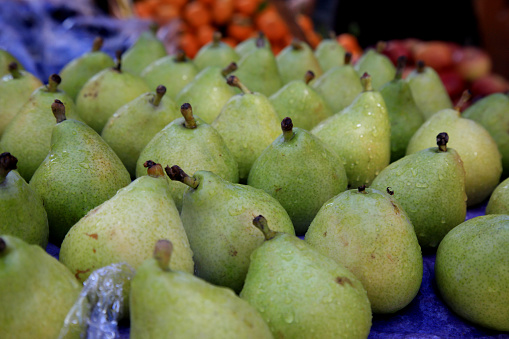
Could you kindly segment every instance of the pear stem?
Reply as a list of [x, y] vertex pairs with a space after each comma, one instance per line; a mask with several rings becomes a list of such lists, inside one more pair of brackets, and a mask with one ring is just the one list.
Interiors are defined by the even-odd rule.
[[100, 50], [101, 50], [104, 41], [102, 37], [96, 37], [93, 42], [92, 48], [92, 52], [96, 52]]
[[301, 41], [297, 40], [299, 39], [294, 39], [291, 41], [291, 45], [292, 49], [297, 50], [302, 50], [303, 48]]
[[165, 170], [170, 179], [174, 181], [179, 181], [189, 186], [194, 189], [195, 189], [199, 186], [199, 182], [196, 178], [188, 176], [179, 166], [175, 165], [170, 168], [169, 166], [166, 166]]
[[224, 77], [228, 76], [231, 73], [237, 70], [238, 68], [237, 64], [235, 62], [231, 62], [228, 66], [221, 71], [221, 72], [223, 76]]
[[366, 72], [365, 72], [361, 78], [361, 82], [363, 86], [363, 92], [372, 91], [373, 89], [372, 84], [372, 80], [370, 75]]
[[447, 133], [445, 132], [441, 132], [443, 133], [439, 133], [436, 138], [437, 144], [438, 147], [440, 152], [447, 152], [447, 144], [449, 140], [449, 137]]
[[471, 97], [471, 93], [468, 89], [463, 92], [461, 97], [453, 109], [460, 113], [461, 113], [461, 108], [469, 101]]
[[259, 48], [264, 48], [266, 43], [265, 41], [265, 37], [263, 33], [263, 32], [260, 31], [256, 40], [256, 47]]
[[310, 82], [315, 78], [315, 74], [310, 70], [308, 70], [305, 75], [305, 79], [304, 80], [307, 85], [309, 85]]
[[345, 65], [349, 65], [351, 62], [352, 57], [352, 53], [350, 52], [346, 52], [345, 55], [344, 59], [344, 63]]
[[216, 30], [213, 34], [212, 41], [212, 46], [217, 48], [218, 46], [219, 48], [220, 44], [222, 36], [221, 32], [217, 31]]
[[178, 49], [175, 55], [174, 61], [177, 62], [185, 62], [187, 59], [185, 52], [182, 49]]
[[358, 187], [358, 192], [365, 194], [366, 193], [365, 188], [366, 190], [366, 185], [361, 185], [363, 186]]
[[393, 191], [391, 187], [387, 187], [386, 190], [387, 193], [392, 196], [393, 194], [394, 196], [394, 189]]
[[7, 245], [4, 239], [0, 237], [0, 254], [1, 254], [6, 251]]
[[281, 127], [283, 132], [284, 141], [287, 142], [291, 140], [294, 136], [295, 133], [293, 131], [293, 123], [291, 119], [292, 118], [287, 117], [283, 119], [281, 123]]
[[121, 72], [121, 59], [123, 52], [121, 50], [117, 50], [116, 53], [116, 64], [114, 68], [116, 71]]
[[239, 79], [234, 75], [232, 75], [227, 78], [227, 84], [233, 87], [237, 87], [238, 88], [245, 94], [253, 94], [245, 85], [241, 83]]
[[53, 92], [57, 92], [58, 88], [58, 86], [61, 82], [61, 77], [57, 74], [54, 74], [50, 75], [47, 87], [48, 92], [55, 93]]
[[266, 242], [268, 240], [269, 240], [273, 239], [277, 234], [277, 232], [275, 232], [269, 229], [267, 221], [261, 214], [253, 219], [253, 225], [259, 229], [264, 234]]
[[151, 102], [154, 106], [158, 107], [162, 99], [166, 92], [166, 87], [162, 85], [159, 85], [156, 90], [156, 94], [154, 97]]
[[64, 104], [59, 100], [57, 98], [51, 106], [52, 112], [56, 119], [56, 122], [59, 123], [66, 120], [65, 109], [65, 108]]
[[424, 61], [422, 60], [418, 60], [417, 63], [417, 72], [420, 73], [424, 73], [425, 69], [426, 66]]
[[172, 243], [168, 240], [158, 240], [155, 246], [153, 256], [157, 262], [159, 267], [164, 271], [171, 271], [169, 266], [173, 249]]
[[337, 35], [335, 31], [331, 30], [328, 33], [329, 39], [334, 40], [338, 39], [337, 38]]
[[402, 77], [403, 72], [406, 65], [406, 57], [404, 56], [400, 56], [397, 60], [397, 65], [395, 77], [395, 80], [400, 80]]
[[382, 53], [385, 49], [387, 45], [388, 44], [384, 41], [379, 41], [376, 46], [376, 50], [378, 53]]
[[191, 105], [188, 103], [184, 103], [181, 107], [181, 113], [183, 116], [185, 120], [184, 126], [189, 129], [195, 129], [197, 126], [196, 121], [194, 118]]
[[14, 79], [18, 79], [22, 77], [22, 75], [20, 71], [19, 72], [18, 64], [15, 62], [11, 62], [8, 66], [9, 71]]
[[18, 162], [17, 158], [13, 156], [9, 153], [7, 152], [3, 152], [5, 153], [0, 154], [0, 184], [3, 183], [6, 177], [11, 170], [13, 170], [17, 169], [17, 162]]
[[164, 177], [165, 173], [163, 168], [162, 168], [161, 164], [158, 164], [151, 160], [149, 160], [144, 163], [144, 167], [147, 168], [147, 174], [151, 177], [157, 178], [160, 177]]

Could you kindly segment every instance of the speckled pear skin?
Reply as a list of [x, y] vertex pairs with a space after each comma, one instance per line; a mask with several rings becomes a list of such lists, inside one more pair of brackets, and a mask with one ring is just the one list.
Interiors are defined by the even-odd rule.
[[382, 191], [390, 187], [394, 193], [393, 197], [398, 201], [411, 220], [421, 248], [437, 247], [440, 242], [449, 231], [465, 220], [466, 212], [465, 173], [461, 159], [455, 149], [447, 148], [446, 152], [439, 151], [437, 147], [425, 149], [402, 158], [386, 167], [375, 179], [370, 187]]
[[364, 73], [368, 73], [372, 76], [373, 86], [374, 90], [379, 90], [381, 86], [390, 81], [393, 80], [396, 73], [396, 69], [394, 65], [390, 59], [386, 56], [378, 52], [374, 49], [370, 49], [366, 51], [356, 63], [354, 67], [358, 74], [358, 76], [362, 76]]
[[292, 43], [286, 47], [277, 55], [276, 59], [283, 84], [286, 84], [293, 80], [301, 80], [303, 75], [310, 69], [315, 75], [317, 77], [321, 76], [323, 72], [317, 59], [313, 52], [312, 48], [304, 42], [295, 42], [301, 47], [295, 48]]
[[321, 41], [318, 45], [315, 50], [315, 55], [324, 73], [331, 69], [338, 66], [342, 66], [344, 63], [345, 49], [338, 43], [336, 39], [329, 38]]
[[[172, 166], [178, 164], [187, 174], [192, 176], [196, 171], [205, 170], [213, 172], [229, 182], [238, 183], [239, 179], [238, 165], [232, 153], [228, 148], [220, 134], [212, 127], [196, 116], [197, 129], [189, 129], [184, 126], [185, 121], [183, 117], [176, 119], [159, 132], [153, 138], [142, 151], [137, 161], [136, 174], [139, 177], [146, 174], [146, 170], [143, 165], [148, 159], [165, 166]], [[183, 196], [188, 186], [178, 181], [169, 181], [170, 191], [178, 210], [182, 209]]]
[[234, 184], [226, 181], [211, 172], [199, 171], [193, 175], [200, 183], [197, 189], [188, 189], [184, 195], [181, 218], [194, 254], [195, 267], [197, 276], [213, 284], [232, 288], [237, 294], [242, 288], [249, 265], [249, 257], [252, 251], [261, 245], [264, 240], [263, 234], [252, 225], [253, 217], [263, 215], [269, 222], [273, 230], [291, 234], [295, 233], [290, 217], [278, 201], [263, 191], [246, 185]]
[[356, 189], [344, 192], [327, 202], [318, 213], [306, 234], [305, 241], [319, 252], [332, 258], [352, 272], [362, 283], [366, 290], [374, 313], [394, 313], [409, 304], [417, 294], [421, 284], [423, 272], [423, 261], [419, 244], [411, 222], [399, 203], [386, 193], [373, 189], [366, 188], [364, 193]]
[[5, 75], [0, 82], [0, 137], [1, 137], [7, 125], [16, 115], [20, 109], [29, 99], [32, 92], [43, 85], [39, 79], [30, 73], [23, 71], [18, 71], [21, 73], [21, 77], [15, 78], [10, 74]]
[[279, 233], [276, 237], [263, 243], [251, 256], [251, 262], [244, 287], [240, 296], [256, 308], [268, 324], [275, 338], [321, 338], [325, 339], [340, 338], [367, 338], [370, 331], [372, 314], [366, 292], [359, 280], [348, 270], [331, 259], [317, 252], [303, 241], [289, 234]]
[[259, 93], [246, 94], [240, 94], [233, 97], [225, 104], [219, 116], [213, 121], [212, 125], [222, 136], [227, 146], [233, 154], [239, 166], [239, 179], [246, 180], [252, 165], [265, 148], [269, 146], [281, 133], [280, 125], [280, 121], [274, 108], [267, 97]]
[[358, 95], [362, 92], [363, 88], [358, 75], [351, 64], [346, 64], [346, 65], [335, 67], [326, 72], [313, 82], [312, 86], [319, 95], [321, 95], [324, 100], [331, 109], [334, 114], [338, 113], [351, 104]]
[[194, 58], [193, 61], [196, 66], [200, 71], [208, 67], [216, 67], [223, 68], [232, 62], [236, 62], [239, 61], [240, 57], [236, 51], [232, 47], [225, 43], [221, 41], [216, 42], [212, 41], [203, 46], [198, 52]]
[[172, 269], [185, 271], [192, 274], [194, 271], [193, 254], [177, 210], [171, 196], [166, 177], [153, 177], [145, 175], [134, 181], [128, 186], [118, 191], [116, 195], [89, 212], [70, 229], [62, 243], [60, 254], [60, 260], [81, 282], [85, 281], [94, 270], [118, 262], [126, 262], [136, 269], [146, 260], [152, 257], [155, 243], [161, 239], [170, 239], [174, 247], [171, 264]]
[[448, 147], [454, 148], [458, 153], [462, 159], [466, 175], [465, 184], [465, 190], [468, 198], [467, 202], [467, 206], [473, 206], [483, 201], [488, 197], [498, 184], [502, 171], [501, 155], [494, 140], [486, 129], [476, 122], [470, 119], [462, 118], [459, 112], [453, 109], [445, 109], [438, 112], [426, 121], [416, 132], [409, 142], [407, 150], [407, 155], [434, 146], [436, 141], [436, 134], [443, 132], [448, 133], [449, 137]]
[[301, 80], [295, 80], [290, 82], [269, 98], [270, 101], [278, 114], [279, 120], [289, 117], [291, 118], [295, 127], [299, 127], [309, 131], [320, 122], [328, 118], [333, 115], [333, 111], [329, 107], [321, 96], [311, 87]]
[[195, 77], [193, 81], [183, 88], [181, 92], [176, 96], [176, 104], [190, 103], [193, 108], [193, 112], [207, 123], [210, 124], [219, 114], [224, 106], [231, 97], [238, 93], [238, 90], [228, 85], [225, 78], [221, 73], [222, 67], [213, 67], [212, 66], [204, 69]]
[[190, 338], [231, 339], [243, 338], [250, 339], [271, 339], [272, 335], [267, 325], [254, 308], [229, 289], [212, 285], [188, 273], [173, 270], [164, 271], [160, 268], [155, 259], [148, 259], [138, 270], [132, 281], [130, 299], [131, 320], [130, 327], [130, 335], [132, 339], [143, 338]]
[[47, 248], [49, 229], [47, 214], [42, 199], [37, 192], [33, 190], [19, 174], [17, 171], [10, 171], [2, 182], [0, 182], [0, 234], [7, 234], [17, 237], [30, 244], [40, 245], [43, 249]]
[[304, 129], [293, 128], [294, 135], [291, 140], [285, 141], [284, 135], [280, 135], [271, 145], [267, 147], [253, 165], [248, 178], [248, 185], [261, 189], [278, 200], [288, 213], [298, 235], [304, 234], [318, 211], [324, 203], [334, 196], [347, 189], [347, 178], [342, 161], [339, 157], [316, 137]]
[[80, 90], [87, 81], [96, 74], [103, 70], [114, 66], [114, 61], [109, 55], [99, 50], [86, 53], [79, 57], [72, 60], [67, 64], [63, 68], [59, 73], [62, 78], [61, 89], [65, 91], [73, 100], [75, 100]]
[[166, 56], [155, 61], [146, 67], [141, 74], [142, 79], [143, 78], [150, 88], [155, 88], [160, 85], [164, 85], [167, 89], [166, 96], [174, 100], [175, 100], [179, 92], [196, 77], [199, 72], [198, 68], [194, 64], [192, 60], [187, 58], [183, 61], [176, 61], [175, 56], [171, 55], [170, 56]]
[[96, 74], [85, 83], [79, 92], [76, 100], [76, 104], [78, 112], [83, 121], [99, 134], [108, 120], [120, 107], [133, 100], [139, 96], [151, 90], [141, 77], [133, 75], [125, 71], [119, 71], [114, 68], [108, 68]]
[[18, 171], [23, 178], [28, 182], [34, 173], [47, 156], [51, 146], [51, 137], [53, 128], [55, 124], [55, 118], [52, 113], [51, 106], [56, 99], [62, 101], [66, 109], [66, 114], [69, 119], [81, 120], [78, 114], [73, 101], [66, 93], [60, 90], [56, 92], [49, 92], [44, 85], [32, 93], [29, 100], [21, 107], [19, 111], [6, 128], [0, 141], [0, 151], [5, 152], [9, 152], [18, 158]]
[[485, 212], [487, 214], [509, 214], [509, 178], [500, 183], [494, 190], [491, 195], [487, 204]]
[[391, 137], [389, 117], [383, 98], [378, 91], [364, 91], [358, 95], [352, 104], [339, 113], [321, 122], [310, 131], [337, 153], [342, 159], [348, 177], [349, 187], [357, 187], [370, 184], [380, 171], [390, 163], [390, 151]]
[[49, 153], [30, 181], [30, 185], [38, 192], [43, 199], [48, 216], [50, 231], [50, 241], [56, 245], [60, 245], [69, 229], [84, 216], [87, 212], [115, 195], [117, 190], [128, 185], [131, 181], [129, 173], [118, 157], [99, 135], [84, 123], [74, 120], [65, 120], [54, 126], [51, 142], [51, 148]]
[[438, 248], [436, 256], [435, 271], [436, 282], [441, 295], [450, 308], [460, 316], [472, 322], [482, 326], [500, 331], [509, 331], [509, 295], [506, 290], [509, 285], [509, 249], [507, 245], [509, 241], [509, 215], [487, 215], [477, 217], [466, 221], [456, 227], [447, 234]]
[[108, 121], [102, 131], [101, 136], [104, 139], [120, 158], [132, 177], [136, 177], [136, 164], [141, 152], [157, 133], [174, 120], [181, 117], [180, 109], [172, 99], [164, 95], [158, 106], [155, 106], [152, 102], [157, 94], [150, 92], [142, 95], [118, 109], [115, 113]]
[[412, 71], [406, 78], [409, 84], [415, 101], [426, 120], [439, 111], [445, 109], [453, 109], [453, 104], [440, 78], [434, 69], [426, 66], [420, 74], [417, 70]]
[[124, 70], [132, 74], [139, 76], [146, 67], [153, 62], [167, 55], [166, 49], [163, 43], [155, 35], [152, 31], [147, 31], [142, 33], [134, 44], [123, 54], [122, 61]]
[[[30, 338], [53, 339], [58, 337], [66, 316], [81, 292], [82, 286], [65, 266], [61, 264], [38, 245], [30, 245], [15, 237], [5, 235], [1, 236], [7, 245], [5, 250], [0, 255], [0, 309], [0, 326], [3, 338]], [[37, 321], [27, 321], [27, 319], [37, 319]]]
[[484, 127], [491, 135], [495, 141], [502, 156], [503, 173], [501, 177], [505, 178], [509, 176], [509, 132], [506, 126], [509, 126], [509, 96], [504, 93], [494, 93], [477, 101], [465, 110], [462, 114], [463, 117], [476, 121]]

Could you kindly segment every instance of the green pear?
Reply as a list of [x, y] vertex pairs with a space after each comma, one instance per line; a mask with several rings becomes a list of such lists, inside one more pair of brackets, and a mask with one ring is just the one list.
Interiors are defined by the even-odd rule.
[[[220, 134], [215, 129], [198, 118], [194, 117], [191, 105], [186, 103], [181, 106], [182, 117], [173, 121], [158, 133], [154, 137], [142, 151], [137, 161], [136, 173], [138, 177], [145, 175], [144, 163], [149, 159], [162, 164], [173, 164], [178, 163], [186, 172], [193, 174], [199, 170], [207, 170], [215, 173], [227, 181], [237, 183], [239, 178], [238, 164]], [[179, 211], [182, 209], [182, 198], [187, 186], [177, 181], [169, 182], [171, 194]]]
[[[65, 266], [48, 254], [39, 245], [31, 245], [13, 236], [3, 235], [0, 238], [0, 292], [0, 326], [3, 338], [27, 338], [50, 339], [58, 338], [66, 316], [79, 296], [82, 286]], [[38, 319], [35, 321], [26, 321], [29, 319]]]
[[240, 57], [237, 53], [232, 47], [225, 43], [221, 41], [222, 36], [220, 32], [215, 32], [213, 35], [213, 40], [202, 47], [201, 48], [196, 55], [193, 60], [194, 63], [199, 70], [202, 70], [208, 67], [223, 67], [233, 62], [239, 62]]
[[156, 37], [155, 33], [156, 27], [142, 33], [134, 44], [124, 53], [122, 62], [124, 71], [128, 72], [134, 75], [139, 76], [145, 68], [153, 62], [167, 55], [166, 49], [163, 43]]
[[260, 44], [258, 40], [263, 39], [264, 42], [262, 48], [264, 48], [271, 51], [271, 47], [270, 42], [262, 31], [259, 31], [257, 36], [247, 39], [239, 43], [235, 48], [235, 50], [240, 57], [241, 58], [242, 58], [251, 52], [261, 47], [259, 45]]
[[112, 197], [121, 188], [126, 186], [131, 182], [129, 174], [119, 158], [94, 130], [82, 122], [70, 119], [66, 121], [65, 108], [61, 101], [55, 100], [51, 107], [57, 122], [54, 126], [51, 141], [51, 147], [49, 153], [35, 173], [30, 181], [30, 185], [37, 191], [42, 198], [47, 212], [50, 230], [50, 241], [57, 246], [61, 243], [69, 229], [77, 222], [90, 210]]
[[332, 116], [333, 112], [324, 100], [309, 84], [316, 77], [312, 71], [306, 72], [304, 81], [300, 80], [294, 80], [288, 83], [273, 95], [269, 99], [278, 114], [280, 120], [289, 117], [294, 121], [295, 126], [306, 130], [310, 130], [320, 122]]
[[343, 66], [334, 67], [315, 80], [312, 85], [315, 90], [324, 100], [331, 109], [333, 113], [338, 113], [351, 104], [358, 94], [362, 93], [363, 87], [357, 72], [350, 63], [352, 55], [351, 53], [346, 53]]
[[217, 66], [204, 68], [191, 82], [182, 89], [177, 96], [175, 101], [178, 103], [189, 103], [193, 106], [195, 114], [209, 124], [217, 117], [228, 100], [238, 92], [235, 88], [227, 85], [225, 77], [229, 74], [237, 69], [236, 63], [232, 63], [223, 69]]
[[286, 47], [277, 55], [276, 59], [283, 84], [286, 84], [293, 80], [299, 80], [309, 69], [314, 73], [316, 77], [320, 77], [323, 73], [319, 63], [311, 48], [307, 43], [297, 40], [293, 40], [291, 44]]
[[222, 136], [227, 146], [231, 151], [239, 166], [239, 176], [240, 180], [246, 180], [252, 165], [265, 148], [271, 144], [280, 134], [278, 118], [277, 113], [267, 97], [260, 93], [253, 93], [244, 85], [239, 80], [235, 75], [228, 78], [228, 85], [240, 88], [243, 93], [234, 96], [225, 104], [218, 117], [213, 121], [212, 125]]
[[341, 157], [348, 177], [349, 187], [357, 187], [370, 184], [380, 171], [390, 163], [390, 121], [385, 103], [380, 93], [372, 89], [370, 76], [366, 73], [362, 78], [364, 89], [349, 106], [339, 113], [321, 122], [311, 132], [318, 137]]
[[424, 61], [418, 61], [416, 70], [412, 71], [406, 78], [410, 86], [415, 102], [426, 120], [439, 111], [445, 109], [452, 109], [453, 105], [446, 89], [437, 72], [433, 68], [425, 66]]
[[318, 45], [315, 50], [315, 55], [320, 65], [321, 69], [325, 72], [335, 67], [342, 66], [344, 63], [345, 55], [346, 51], [337, 41], [335, 33], [331, 32], [329, 39], [323, 39]]
[[365, 73], [368, 73], [372, 76], [373, 88], [378, 91], [384, 84], [394, 79], [396, 72], [396, 68], [390, 59], [381, 52], [385, 49], [386, 43], [384, 42], [378, 42], [376, 49], [368, 49], [357, 62], [354, 67], [360, 76]]
[[381, 94], [387, 107], [388, 112], [391, 125], [391, 163], [397, 160], [405, 155], [408, 143], [410, 139], [417, 130], [424, 122], [424, 118], [416, 104], [409, 86], [407, 82], [401, 78], [407, 59], [403, 56], [398, 59], [397, 71], [394, 79], [383, 85], [380, 89]]
[[28, 101], [31, 95], [35, 90], [43, 85], [39, 79], [30, 73], [18, 69], [19, 67], [17, 63], [14, 62], [8, 65], [10, 73], [2, 77], [0, 81], [0, 137], [1, 137], [6, 127], [15, 116], [23, 105]]
[[447, 133], [440, 133], [436, 138], [438, 147], [428, 148], [402, 158], [383, 169], [373, 182], [370, 187], [382, 191], [389, 187], [394, 197], [401, 205], [412, 222], [421, 248], [436, 247], [447, 233], [456, 226], [465, 220], [466, 214], [465, 172], [461, 158], [455, 150], [447, 147], [448, 137]]
[[30, 244], [36, 244], [45, 249], [48, 242], [49, 229], [47, 215], [41, 197], [26, 182], [16, 170], [17, 159], [9, 153], [1, 153], [0, 159], [0, 234], [12, 235]]
[[509, 284], [509, 245], [509, 215], [487, 215], [470, 219], [459, 225], [446, 235], [437, 250], [435, 265], [435, 274], [437, 286], [445, 302], [458, 315], [476, 324], [499, 331], [509, 331], [509, 294], [506, 289]]
[[167, 91], [166, 95], [172, 99], [175, 99], [180, 91], [195, 78], [199, 72], [192, 60], [186, 57], [185, 53], [181, 49], [174, 55], [166, 56], [155, 61], [145, 68], [141, 74], [141, 76], [150, 87], [153, 88], [162, 84], [166, 87]]
[[142, 94], [151, 91], [143, 79], [121, 69], [120, 53], [117, 53], [117, 63], [115, 67], [105, 69], [95, 75], [86, 82], [79, 92], [76, 101], [77, 110], [80, 116], [86, 124], [93, 128], [97, 133], [101, 132], [109, 118], [122, 106], [131, 101]]
[[509, 178], [503, 181], [495, 188], [490, 197], [488, 203], [486, 207], [485, 214], [505, 214], [509, 215]]
[[194, 256], [196, 275], [213, 284], [228, 287], [238, 293], [242, 288], [249, 265], [249, 258], [252, 252], [263, 243], [263, 235], [251, 226], [253, 215], [263, 214], [271, 223], [273, 230], [294, 234], [294, 229], [290, 218], [285, 210], [278, 201], [263, 191], [250, 186], [231, 183], [211, 172], [205, 171], [197, 171], [191, 178], [176, 165], [165, 170], [172, 180], [177, 180], [184, 183], [190, 187], [184, 195], [181, 216]]
[[256, 308], [268, 324], [275, 338], [320, 338], [324, 339], [351, 338], [367, 338], [370, 331], [372, 314], [366, 291], [359, 280], [353, 274], [330, 258], [321, 254], [303, 241], [290, 234], [275, 232], [268, 228], [266, 219], [261, 215], [254, 218], [253, 224], [263, 232], [266, 241], [253, 252], [245, 284], [240, 296]]
[[50, 76], [48, 85], [40, 87], [32, 93], [29, 99], [20, 109], [16, 115], [7, 126], [0, 141], [0, 150], [8, 151], [16, 156], [18, 160], [18, 171], [23, 178], [28, 182], [36, 170], [46, 157], [50, 149], [52, 131], [55, 124], [55, 120], [50, 108], [55, 99], [63, 102], [67, 110], [67, 116], [72, 119], [80, 120], [73, 101], [66, 93], [57, 88], [62, 79], [56, 73]]
[[306, 130], [298, 128], [293, 128], [292, 119], [286, 118], [280, 123], [283, 133], [269, 146], [263, 152], [255, 161], [250, 171], [247, 183], [251, 186], [261, 189], [278, 200], [288, 213], [298, 235], [304, 235], [311, 222], [322, 205], [332, 197], [346, 190], [348, 182], [342, 161], [339, 157], [316, 137]]
[[114, 61], [109, 55], [101, 51], [103, 40], [100, 36], [94, 40], [92, 50], [75, 59], [74, 59], [64, 66], [60, 72], [60, 76], [62, 77], [62, 81], [60, 88], [66, 92], [75, 101], [79, 92], [85, 83], [93, 76], [103, 70], [114, 66]]
[[473, 120], [479, 123], [488, 131], [495, 141], [502, 156], [503, 177], [505, 178], [509, 176], [509, 132], [505, 126], [509, 126], [509, 95], [506, 93], [494, 93], [483, 98], [477, 101], [465, 110], [462, 114], [463, 117]]
[[190, 273], [194, 272], [193, 254], [179, 215], [171, 196], [165, 173], [160, 164], [149, 161], [145, 164], [148, 168], [148, 174], [137, 179], [127, 186], [121, 189], [111, 198], [89, 212], [70, 229], [62, 243], [60, 254], [60, 261], [73, 272], [80, 281], [84, 282], [94, 270], [118, 262], [126, 262], [136, 270], [146, 259], [151, 257], [154, 244], [160, 239], [171, 239], [175, 246], [174, 257], [172, 268]]
[[446, 132], [450, 138], [449, 146], [457, 151], [463, 162], [465, 173], [465, 190], [468, 198], [466, 206], [473, 206], [482, 202], [488, 197], [498, 184], [502, 171], [501, 155], [494, 140], [487, 130], [475, 121], [461, 117], [460, 108], [469, 95], [465, 94], [455, 109], [445, 109], [438, 112], [426, 121], [416, 132], [409, 142], [406, 155], [434, 146], [436, 135], [442, 132]]
[[13, 62], [17, 63], [18, 64], [20, 69], [24, 69], [23, 67], [15, 57], [10, 53], [7, 50], [0, 48], [0, 77], [2, 77], [9, 74], [10, 73], [9, 69], [9, 65]]
[[276, 59], [271, 49], [265, 47], [266, 39], [260, 37], [257, 41], [256, 48], [241, 58], [238, 64], [239, 69], [233, 74], [243, 80], [243, 83], [253, 91], [262, 93], [267, 96], [270, 96], [279, 90], [283, 84], [280, 76]]
[[408, 305], [418, 293], [423, 275], [423, 261], [419, 244], [412, 223], [399, 203], [392, 197], [382, 191], [361, 187], [341, 193], [324, 204], [311, 224], [304, 240], [319, 252], [332, 258], [352, 272], [362, 283], [366, 290], [374, 313], [394, 313]]
[[101, 136], [110, 146], [120, 158], [132, 177], [136, 177], [136, 164], [141, 152], [157, 133], [174, 120], [181, 117], [178, 107], [173, 100], [165, 96], [166, 90], [165, 86], [158, 86], [155, 93], [150, 92], [143, 94], [125, 105], [119, 108], [108, 121], [102, 131]]
[[131, 315], [130, 328], [130, 335], [131, 339], [146, 338], [172, 338], [191, 339], [198, 338], [221, 339], [235, 339], [239, 338], [252, 339], [271, 339], [272, 335], [267, 325], [256, 310], [246, 302], [238, 297], [229, 289], [212, 285], [190, 274], [169, 268], [170, 259], [173, 260], [173, 247], [171, 242], [167, 240], [159, 240], [155, 246], [153, 258], [145, 261], [138, 270], [131, 283], [130, 304]]

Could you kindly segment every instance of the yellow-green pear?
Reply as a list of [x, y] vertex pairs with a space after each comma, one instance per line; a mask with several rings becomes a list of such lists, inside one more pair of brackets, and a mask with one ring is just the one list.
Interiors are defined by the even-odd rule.
[[360, 76], [365, 73], [372, 75], [372, 85], [375, 90], [379, 90], [381, 86], [390, 81], [393, 80], [396, 73], [396, 68], [390, 59], [382, 53], [386, 46], [386, 42], [379, 42], [376, 47], [376, 49], [368, 49], [356, 63], [354, 67]]
[[309, 69], [318, 77], [322, 76], [323, 72], [317, 59], [313, 52], [312, 48], [305, 42], [294, 39], [291, 44], [286, 47], [277, 55], [276, 59], [283, 84], [286, 84], [293, 80], [299, 80]]
[[156, 37], [157, 26], [153, 26], [148, 30], [142, 33], [131, 47], [127, 50], [125, 52], [123, 56], [123, 69], [131, 74], [139, 76], [145, 68], [153, 62], [167, 55], [166, 48], [161, 40]]
[[193, 61], [196, 66], [200, 71], [208, 67], [223, 67], [233, 62], [239, 62], [240, 57], [234, 49], [223, 41], [221, 41], [222, 35], [219, 31], [214, 32], [212, 41], [204, 45], [198, 52], [194, 58]]
[[338, 42], [335, 33], [331, 31], [328, 38], [324, 39], [319, 43], [314, 52], [320, 65], [321, 69], [325, 72], [335, 67], [340, 66], [344, 64], [345, 55], [346, 51]]
[[486, 207], [485, 214], [505, 214], [509, 215], [509, 177], [503, 181], [495, 188], [490, 197], [488, 203]]

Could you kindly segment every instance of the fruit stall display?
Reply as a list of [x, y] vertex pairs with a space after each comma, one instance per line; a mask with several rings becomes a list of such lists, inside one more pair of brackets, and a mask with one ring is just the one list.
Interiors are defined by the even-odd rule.
[[135, 18], [121, 20], [97, 15], [86, 7], [6, 1], [0, 14], [0, 116], [0, 333], [7, 338], [77, 338], [84, 330], [92, 339], [108, 333], [118, 338], [161, 338], [170, 333], [187, 338], [290, 338], [509, 337], [509, 205], [506, 179], [509, 173], [508, 81], [492, 72], [490, 56], [480, 48], [440, 41], [390, 40], [362, 50], [352, 34], [320, 36], [307, 15], [299, 14], [292, 26], [274, 3], [257, 0], [141, 0], [134, 3]]

